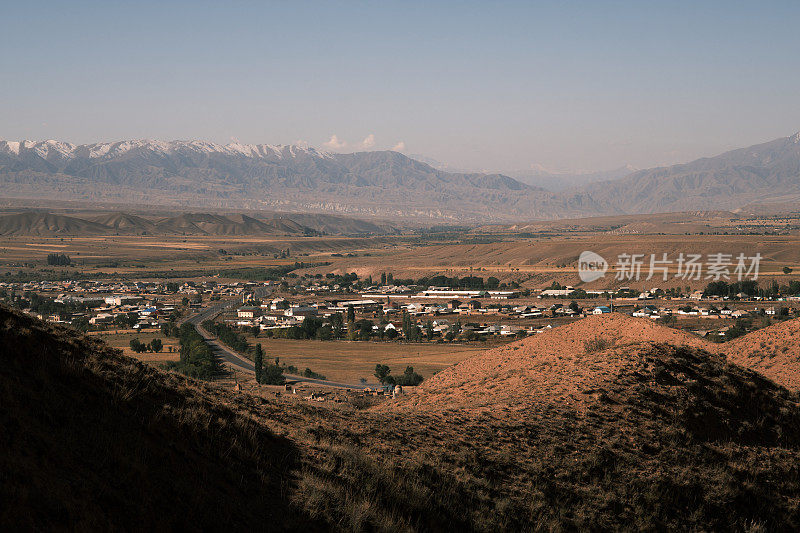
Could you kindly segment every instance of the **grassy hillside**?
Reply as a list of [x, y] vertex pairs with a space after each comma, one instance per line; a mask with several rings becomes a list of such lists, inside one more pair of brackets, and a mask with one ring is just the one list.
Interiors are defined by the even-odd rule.
[[[551, 372], [526, 373], [523, 353], [511, 369], [526, 378], [501, 395], [494, 409], [476, 409], [469, 401], [441, 403], [429, 380], [425, 390], [363, 411], [350, 406], [313, 404], [286, 397], [265, 399], [226, 391], [143, 366], [100, 343], [6, 310], [0, 310], [0, 336], [6, 349], [0, 359], [0, 449], [0, 522], [5, 528], [71, 528], [310, 529], [371, 531], [470, 530], [792, 530], [800, 519], [800, 412], [797, 395], [754, 373], [691, 345], [654, 344], [629, 331], [636, 322], [625, 325], [626, 339], [600, 346], [561, 344], [588, 355], [552, 353]], [[461, 384], [449, 372], [446, 383], [468, 397], [470, 387], [508, 387], [508, 381], [494, 381], [483, 354], [476, 365], [460, 364]], [[541, 384], [559, 377], [559, 358], [568, 355], [575, 389], [547, 395]], [[502, 360], [526, 349], [524, 340], [495, 355]], [[529, 409], [508, 408], [526, 402], [536, 389], [536, 403]]]

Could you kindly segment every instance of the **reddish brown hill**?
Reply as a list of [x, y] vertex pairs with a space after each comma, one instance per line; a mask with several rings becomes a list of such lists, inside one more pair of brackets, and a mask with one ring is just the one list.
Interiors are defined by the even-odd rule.
[[464, 406], [490, 411], [499, 407], [512, 410], [527, 409], [534, 405], [563, 401], [574, 401], [586, 398], [587, 392], [600, 388], [602, 383], [612, 379], [631, 364], [628, 347], [640, 343], [663, 343], [675, 346], [709, 348], [713, 345], [696, 336], [658, 325], [647, 319], [632, 318], [621, 314], [609, 314], [590, 317], [484, 353], [461, 362], [437, 374], [426, 382], [406, 400], [412, 403], [432, 405], [442, 408]]
[[793, 391], [800, 391], [800, 318], [776, 324], [748, 334], [724, 344], [721, 348], [731, 362], [757, 371], [781, 385]]

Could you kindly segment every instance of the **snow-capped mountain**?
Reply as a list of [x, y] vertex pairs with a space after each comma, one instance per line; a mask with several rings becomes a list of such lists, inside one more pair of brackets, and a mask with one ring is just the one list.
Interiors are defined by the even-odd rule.
[[499, 221], [528, 217], [552, 217], [558, 215], [573, 215], [592, 207], [578, 196], [563, 201], [544, 189], [532, 187], [500, 174], [444, 172], [393, 151], [335, 154], [300, 145], [254, 145], [235, 143], [225, 145], [202, 141], [168, 141], [136, 140], [79, 145], [58, 141], [0, 141], [0, 194], [8, 197], [78, 199], [93, 199], [119, 202], [238, 208], [278, 209], [284, 211], [334, 212], [364, 216], [462, 221]]
[[134, 152], [150, 152], [163, 155], [180, 154], [220, 154], [277, 160], [303, 153], [308, 153], [322, 158], [331, 157], [330, 153], [317, 150], [308, 146], [230, 143], [225, 145], [203, 141], [176, 141], [134, 140], [77, 145], [57, 140], [33, 141], [8, 141], [0, 140], [0, 153], [21, 156], [30, 153], [47, 160], [54, 159], [68, 160], [78, 158], [101, 159], [110, 159]]

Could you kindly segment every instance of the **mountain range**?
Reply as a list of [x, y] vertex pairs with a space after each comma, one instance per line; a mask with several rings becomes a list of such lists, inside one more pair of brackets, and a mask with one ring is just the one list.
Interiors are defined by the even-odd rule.
[[551, 191], [501, 174], [446, 172], [391, 150], [345, 154], [325, 152], [306, 146], [221, 144], [199, 141], [130, 141], [76, 145], [58, 141], [0, 141], [0, 196], [11, 198], [40, 198], [123, 202], [132, 204], [167, 205], [235, 210], [256, 209], [426, 221], [495, 222], [710, 209], [737, 210], [751, 204], [793, 204], [800, 201], [800, 134], [680, 165], [632, 172], [625, 168], [602, 182], [603, 175], [593, 175], [564, 190]]
[[213, 235], [220, 236], [249, 235], [260, 236], [269, 235], [310, 236], [322, 234], [385, 234], [398, 233], [397, 229], [390, 226], [326, 215], [298, 215], [301, 220], [309, 225], [304, 225], [292, 216], [259, 219], [243, 214], [185, 213], [171, 217], [146, 217], [120, 212], [111, 212], [98, 215], [69, 215], [52, 213], [44, 211], [27, 211], [0, 216], [0, 235], [18, 236], [23, 235], [45, 236], [82, 235]]

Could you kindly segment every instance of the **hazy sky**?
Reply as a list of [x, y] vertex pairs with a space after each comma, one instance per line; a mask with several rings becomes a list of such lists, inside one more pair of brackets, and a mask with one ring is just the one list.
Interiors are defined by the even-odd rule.
[[285, 144], [300, 140], [345, 151], [399, 147], [409, 154], [423, 154], [459, 168], [509, 170], [541, 165], [551, 169], [602, 170], [629, 164], [644, 167], [687, 160], [788, 135], [800, 130], [800, 2], [673, 1], [587, 2], [273, 2], [45, 2], [0, 0], [0, 139], [58, 139], [79, 143], [132, 138], [189, 139]]

